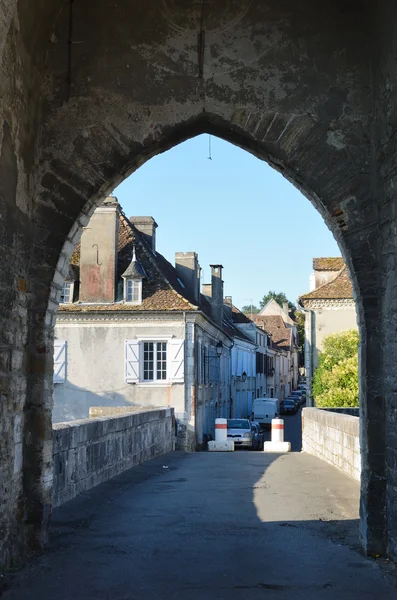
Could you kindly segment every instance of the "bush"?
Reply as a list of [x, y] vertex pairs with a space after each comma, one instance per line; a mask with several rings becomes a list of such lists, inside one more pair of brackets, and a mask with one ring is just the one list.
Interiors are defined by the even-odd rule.
[[359, 340], [358, 331], [350, 330], [337, 334], [333, 334], [324, 338], [323, 350], [319, 357], [319, 363], [314, 375], [312, 391], [316, 406], [323, 407], [358, 407], [358, 346]]

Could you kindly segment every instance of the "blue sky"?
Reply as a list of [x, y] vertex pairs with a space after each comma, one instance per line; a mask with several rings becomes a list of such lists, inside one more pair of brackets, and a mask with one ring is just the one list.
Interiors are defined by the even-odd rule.
[[158, 224], [156, 245], [158, 250], [173, 264], [175, 252], [197, 251], [204, 275], [203, 284], [211, 281], [209, 264], [224, 264], [225, 295], [232, 295], [234, 304], [240, 307], [251, 302], [258, 305], [261, 297], [271, 289], [284, 292], [293, 303], [299, 295], [308, 291], [313, 256], [340, 256], [337, 244], [320, 215], [307, 199], [289, 182], [264, 162], [235, 146], [211, 136], [211, 148], [212, 160], [208, 160], [208, 135], [201, 135], [151, 159], [113, 191], [127, 215], [152, 215]]

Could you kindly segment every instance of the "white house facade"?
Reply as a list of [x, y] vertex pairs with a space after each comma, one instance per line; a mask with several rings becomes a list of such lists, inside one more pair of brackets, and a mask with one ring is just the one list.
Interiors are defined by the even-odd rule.
[[312, 378], [317, 367], [319, 355], [322, 349], [324, 337], [331, 334], [357, 328], [357, 316], [352, 287], [346, 267], [341, 257], [334, 258], [313, 258], [313, 273], [310, 278], [310, 292], [299, 297], [299, 303], [305, 314], [305, 367], [307, 382], [307, 404], [311, 405], [313, 401], [311, 391]]
[[136, 217], [128, 219], [122, 214], [117, 200], [111, 196], [96, 210], [75, 250], [68, 278], [64, 286], [55, 329], [53, 422], [67, 421], [89, 417], [90, 407], [174, 406], [180, 446], [187, 449], [197, 448], [214, 434], [214, 420], [218, 416], [232, 415], [231, 368], [232, 331], [225, 330], [223, 322], [223, 286], [221, 265], [212, 265], [212, 283], [206, 287], [206, 296], [200, 293], [200, 269], [196, 252], [176, 253], [174, 267], [156, 250], [155, 241], [156, 222], [150, 217]]

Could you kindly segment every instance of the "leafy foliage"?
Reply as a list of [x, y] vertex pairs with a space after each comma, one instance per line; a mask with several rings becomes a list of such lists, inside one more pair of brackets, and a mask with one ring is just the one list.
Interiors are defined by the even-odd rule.
[[329, 407], [358, 406], [358, 350], [359, 336], [357, 330], [349, 330], [347, 331], [330, 335], [324, 338], [323, 351], [320, 355], [319, 359], [319, 363], [313, 378], [313, 395], [317, 406]]
[[252, 314], [258, 314], [260, 310], [257, 306], [253, 305], [246, 305], [242, 307], [242, 312], [249, 315], [252, 311]]

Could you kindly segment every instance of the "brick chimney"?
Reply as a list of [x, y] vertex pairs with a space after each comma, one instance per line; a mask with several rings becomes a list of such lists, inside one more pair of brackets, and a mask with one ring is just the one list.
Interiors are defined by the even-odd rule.
[[223, 287], [222, 272], [223, 266], [218, 264], [210, 265], [211, 269], [211, 274], [212, 308], [212, 317], [215, 322], [218, 326], [222, 326], [223, 312]]
[[129, 218], [130, 221], [143, 236], [146, 241], [149, 245], [154, 252], [156, 249], [156, 230], [158, 226], [156, 222], [153, 217], [147, 216], [133, 216]]
[[119, 213], [120, 205], [115, 197], [110, 196], [105, 199], [101, 206], [96, 209], [91, 218], [81, 237], [80, 262], [80, 301], [85, 302], [111, 303], [115, 301], [116, 291], [116, 278], [118, 239]]
[[283, 310], [288, 317], [289, 314], [289, 306], [288, 302], [283, 302]]
[[200, 268], [198, 260], [198, 255], [194, 252], [189, 252], [185, 253], [181, 252], [177, 252], [175, 255], [175, 267], [178, 278], [181, 280], [187, 291], [197, 305], [199, 303], [200, 287]]

